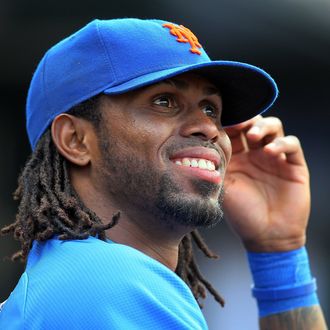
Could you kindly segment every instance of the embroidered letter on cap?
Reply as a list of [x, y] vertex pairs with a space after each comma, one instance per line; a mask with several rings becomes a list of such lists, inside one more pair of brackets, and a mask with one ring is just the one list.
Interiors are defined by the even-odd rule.
[[198, 41], [197, 37], [187, 28], [182, 25], [178, 26], [170, 23], [165, 23], [167, 24], [163, 24], [163, 27], [169, 28], [172, 35], [177, 37], [177, 41], [179, 42], [188, 43], [191, 45], [190, 51], [195, 54], [201, 55], [201, 51], [197, 48], [202, 48], [201, 44]]

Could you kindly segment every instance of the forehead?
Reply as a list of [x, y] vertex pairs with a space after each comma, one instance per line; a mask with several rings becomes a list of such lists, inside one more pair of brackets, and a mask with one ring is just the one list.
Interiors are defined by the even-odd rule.
[[197, 73], [189, 72], [160, 81], [150, 86], [155, 86], [165, 84], [169, 84], [179, 89], [183, 90], [187, 90], [191, 88], [194, 88], [202, 90], [204, 94], [208, 95], [215, 94], [221, 95], [219, 89], [207, 78]]
[[126, 106], [130, 103], [150, 95], [150, 93], [156, 92], [158, 93], [160, 87], [169, 85], [181, 91], [186, 91], [206, 96], [216, 96], [222, 103], [222, 97], [220, 92], [218, 88], [207, 78], [199, 74], [189, 72], [166, 79], [160, 81], [153, 84], [142, 87], [138, 89], [127, 92], [122, 94], [106, 95], [104, 99], [107, 100], [107, 105], [111, 104], [114, 105]]

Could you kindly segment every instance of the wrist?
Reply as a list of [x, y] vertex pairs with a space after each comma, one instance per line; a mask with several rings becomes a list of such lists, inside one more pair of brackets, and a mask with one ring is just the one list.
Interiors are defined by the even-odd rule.
[[282, 312], [301, 307], [305, 307], [314, 305], [318, 303], [316, 292], [316, 283], [311, 274], [307, 252], [304, 246], [298, 249], [286, 252], [278, 252], [262, 253], [248, 252], [248, 258], [254, 282], [252, 291], [253, 295], [257, 300], [259, 311], [261, 317]]
[[279, 252], [289, 252], [304, 247], [306, 242], [306, 236], [305, 235], [286, 239], [268, 239], [262, 240], [260, 239], [256, 241], [252, 240], [247, 240], [243, 242], [245, 248], [248, 252], [265, 253], [273, 253], [274, 251]]

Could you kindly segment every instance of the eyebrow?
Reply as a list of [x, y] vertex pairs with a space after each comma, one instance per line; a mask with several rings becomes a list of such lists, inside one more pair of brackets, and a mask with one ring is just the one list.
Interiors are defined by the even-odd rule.
[[[161, 85], [159, 84], [165, 83], [173, 86], [179, 89], [183, 90], [187, 90], [189, 87], [189, 83], [186, 82], [186, 81], [175, 78], [169, 78], [162, 81], [155, 83]], [[204, 94], [209, 96], [212, 95], [216, 95], [221, 96], [221, 94], [218, 88], [210, 86], [208, 87], [203, 88], [203, 92]]]

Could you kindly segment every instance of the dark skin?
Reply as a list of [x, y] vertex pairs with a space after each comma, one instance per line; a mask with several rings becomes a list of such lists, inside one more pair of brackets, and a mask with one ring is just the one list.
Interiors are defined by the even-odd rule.
[[[215, 87], [207, 79], [188, 73], [136, 91], [110, 97], [102, 96], [101, 109], [107, 130], [104, 139], [108, 140], [116, 154], [113, 166], [106, 165], [93, 127], [88, 121], [65, 114], [56, 117], [52, 125], [52, 137], [59, 151], [71, 164], [70, 173], [73, 186], [85, 204], [105, 221], [118, 210], [122, 211], [119, 223], [107, 233], [113, 241], [134, 247], [174, 270], [177, 264], [179, 241], [194, 227], [171, 221], [160, 221], [153, 205], [154, 190], [147, 199], [140, 189], [129, 189], [121, 184], [121, 168], [115, 164], [131, 163], [128, 172], [138, 175], [144, 169], [156, 172], [151, 190], [159, 184], [161, 175], [165, 173], [180, 187], [180, 193], [186, 200], [203, 202], [212, 207], [217, 203], [223, 184], [226, 191], [223, 207], [228, 221], [241, 238], [247, 250], [256, 252], [287, 251], [303, 246], [310, 207], [309, 174], [299, 140], [292, 136], [285, 136], [281, 123], [277, 118], [264, 118], [260, 116], [225, 130], [221, 125], [222, 99]], [[295, 315], [299, 312], [299, 320], [314, 320], [308, 329], [327, 329], [319, 307], [310, 307], [262, 318], [261, 329], [305, 329], [297, 326], [298, 319]], [[193, 171], [174, 162], [185, 157], [212, 159], [219, 169], [216, 176], [211, 177], [205, 170]], [[212, 189], [206, 199], [198, 185], [200, 181], [207, 181]], [[206, 148], [206, 143], [212, 144], [215, 149]]]

